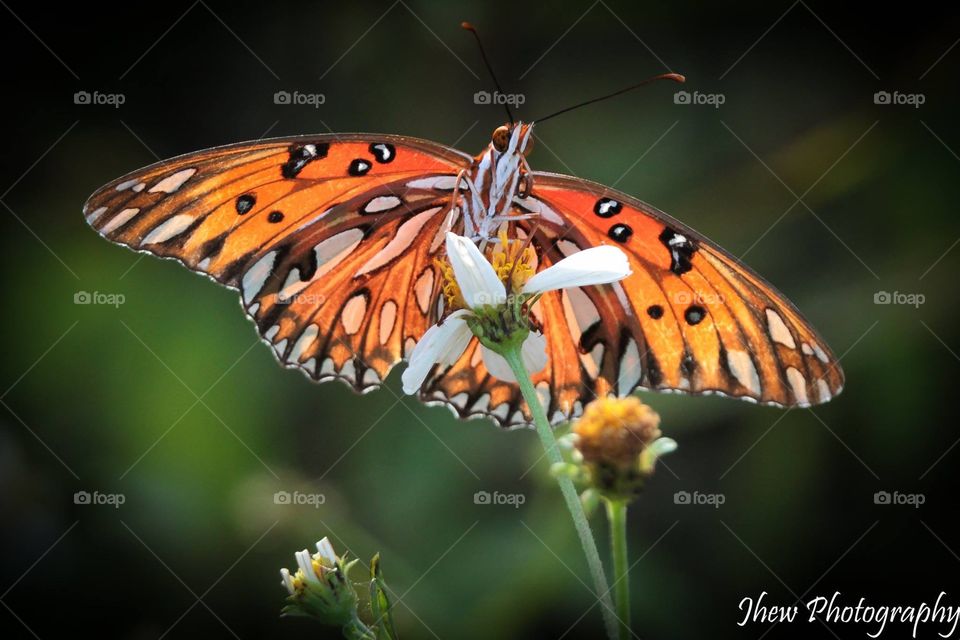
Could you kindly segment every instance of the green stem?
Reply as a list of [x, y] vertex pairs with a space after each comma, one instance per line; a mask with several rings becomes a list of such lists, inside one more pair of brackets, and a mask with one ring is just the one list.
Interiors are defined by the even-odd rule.
[[[565, 476], [559, 476], [557, 480], [571, 515], [588, 563], [594, 584], [595, 592], [599, 599], [608, 638], [617, 640], [620, 625], [614, 612], [610, 591], [596, 544], [577, 492], [571, 479]], [[509, 364], [516, 378], [524, 399], [529, 407], [539, 436], [550, 464], [563, 462], [555, 436], [521, 357], [519, 344], [505, 347], [501, 354]]]
[[347, 640], [375, 640], [376, 636], [373, 631], [362, 622], [355, 614], [352, 620], [342, 628], [342, 633]]
[[625, 640], [630, 637], [630, 590], [628, 570], [627, 535], [627, 502], [622, 500], [605, 500], [610, 532], [610, 537], [614, 571], [613, 575], [616, 607], [620, 623], [620, 639]]

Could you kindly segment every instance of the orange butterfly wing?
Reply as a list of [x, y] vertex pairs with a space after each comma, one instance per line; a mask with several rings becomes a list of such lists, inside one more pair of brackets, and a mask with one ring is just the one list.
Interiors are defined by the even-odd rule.
[[350, 134], [288, 138], [226, 146], [179, 157], [147, 167], [108, 184], [93, 194], [83, 209], [88, 222], [105, 238], [137, 250], [176, 260], [240, 292], [243, 306], [284, 365], [300, 368], [315, 380], [342, 378], [359, 390], [374, 388], [437, 318], [438, 278], [432, 264], [449, 220], [451, 193], [457, 172], [469, 167], [473, 158], [439, 145], [406, 137], [370, 134]]
[[[781, 407], [806, 406], [825, 402], [842, 391], [844, 379], [839, 363], [818, 334], [784, 296], [739, 261], [690, 228], [637, 199], [595, 183], [562, 175], [534, 172], [534, 185], [529, 198], [514, 201], [516, 214], [538, 214], [534, 220], [518, 221], [521, 236], [532, 233], [542, 269], [577, 251], [602, 244], [617, 245], [629, 255], [633, 274], [619, 283], [547, 293], [532, 310], [547, 337], [548, 367], [533, 376], [540, 398], [554, 424], [579, 414], [585, 402], [610, 393], [624, 396], [638, 389], [695, 394], [718, 394]], [[488, 376], [472, 346], [452, 367], [435, 373], [426, 383], [424, 398], [444, 402], [466, 417], [491, 414], [507, 426], [526, 423], [530, 413], [514, 387]]]

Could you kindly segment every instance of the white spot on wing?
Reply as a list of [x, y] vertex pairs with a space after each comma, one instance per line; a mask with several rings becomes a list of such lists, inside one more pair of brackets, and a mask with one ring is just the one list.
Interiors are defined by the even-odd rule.
[[428, 268], [424, 272], [417, 280], [414, 287], [418, 305], [424, 314], [428, 313], [430, 304], [430, 299], [433, 289], [434, 277], [434, 273], [432, 269]]
[[341, 322], [347, 335], [353, 335], [359, 330], [363, 322], [366, 312], [367, 302], [366, 297], [363, 293], [355, 295], [349, 299], [345, 305], [341, 314]]
[[618, 386], [618, 396], [623, 397], [629, 395], [641, 379], [642, 373], [642, 369], [638, 345], [634, 339], [630, 338], [627, 343], [626, 347], [620, 361], [619, 371], [617, 384]]
[[392, 334], [397, 316], [397, 304], [392, 300], [388, 300], [381, 308], [379, 327], [379, 339], [381, 345], [385, 345]]
[[806, 384], [804, 377], [800, 371], [794, 367], [789, 367], [785, 370], [787, 378], [799, 406], [809, 406]]
[[336, 372], [334, 363], [333, 359], [328, 357], [324, 359], [321, 365], [319, 373], [320, 376], [328, 376], [332, 375]]
[[402, 254], [412, 243], [422, 228], [441, 208], [437, 207], [418, 214], [401, 224], [396, 234], [384, 248], [379, 251], [357, 271], [354, 277], [358, 277], [385, 265]]
[[557, 247], [564, 256], [568, 257], [581, 250], [576, 244], [571, 241], [567, 240], [561, 240], [557, 242]]
[[515, 197], [513, 201], [526, 209], [537, 214], [544, 220], [550, 223], [561, 227], [565, 226], [563, 219], [550, 207], [541, 200], [532, 197], [523, 199]]
[[316, 339], [319, 332], [319, 327], [314, 324], [310, 324], [302, 333], [299, 339], [295, 342], [287, 360], [292, 363], [298, 363], [303, 354], [313, 343]]
[[794, 338], [780, 315], [773, 309], [767, 307], [766, 314], [769, 334], [774, 342], [777, 342], [791, 349], [796, 349], [796, 344]]
[[474, 413], [486, 413], [489, 408], [489, 404], [491, 397], [489, 393], [483, 393], [471, 407], [470, 411]]
[[813, 343], [812, 347], [817, 357], [821, 362], [825, 363], [829, 363], [829, 358], [822, 348], [817, 343]]
[[107, 207], [99, 207], [89, 214], [86, 218], [88, 223], [93, 224], [103, 213], [107, 211]]
[[266, 280], [272, 272], [277, 251], [270, 251], [259, 259], [253, 266], [244, 273], [241, 283], [241, 290], [243, 299], [245, 304], [249, 304], [252, 300], [261, 290]]
[[352, 382], [356, 382], [356, 374], [355, 365], [353, 360], [347, 360], [344, 364], [339, 373], [342, 376], [348, 379]]
[[141, 244], [145, 245], [153, 243], [164, 242], [182, 233], [193, 223], [195, 219], [192, 215], [186, 214], [180, 214], [171, 217], [155, 227], [149, 233], [143, 240]]
[[299, 269], [293, 269], [284, 284], [283, 288], [277, 296], [282, 300], [288, 299], [319, 279], [333, 269], [349, 255], [363, 239], [363, 231], [359, 229], [349, 229], [324, 240], [317, 244], [314, 248], [316, 256], [317, 268], [311, 279], [306, 282], [299, 281]]
[[832, 396], [828, 384], [822, 379], [818, 379], [817, 384], [818, 394], [818, 398], [820, 403], [824, 403], [830, 400]]
[[551, 391], [549, 383], [544, 380], [536, 385], [536, 392], [541, 405], [545, 412], [548, 411], [551, 404]]
[[140, 209], [138, 208], [127, 208], [119, 212], [108, 222], [100, 230], [102, 234], [108, 234], [123, 225], [139, 213]]
[[604, 345], [602, 342], [595, 345], [589, 354], [581, 354], [580, 359], [584, 366], [589, 377], [594, 380], [598, 377], [600, 369], [602, 365], [604, 350]]
[[456, 182], [456, 176], [444, 175], [446, 176], [440, 176], [417, 179], [407, 183], [408, 188], [423, 189], [454, 190]]
[[760, 396], [761, 392], [760, 382], [758, 374], [750, 355], [745, 351], [732, 349], [727, 351], [727, 362], [730, 370], [739, 383], [755, 396]]
[[148, 193], [164, 192], [168, 193], [172, 193], [176, 191], [192, 176], [196, 173], [196, 168], [189, 168], [177, 172], [171, 175], [166, 177], [158, 182], [148, 190]]
[[375, 213], [387, 211], [397, 208], [402, 204], [402, 200], [394, 195], [389, 195], [387, 196], [379, 196], [374, 198], [369, 202], [366, 205], [363, 210], [363, 213]]

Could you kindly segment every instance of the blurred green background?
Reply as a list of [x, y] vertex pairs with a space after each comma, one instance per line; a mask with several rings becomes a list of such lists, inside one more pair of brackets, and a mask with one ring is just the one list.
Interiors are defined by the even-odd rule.
[[[365, 131], [410, 134], [478, 152], [504, 118], [498, 107], [474, 104], [474, 92], [492, 89], [462, 19], [478, 26], [506, 90], [525, 95], [517, 114], [529, 119], [670, 69], [688, 75], [687, 92], [723, 96], [723, 105], [675, 103], [673, 85], [657, 85], [543, 124], [531, 162], [536, 169], [570, 173], [618, 187], [678, 217], [745, 260], [791, 298], [842, 358], [848, 388], [824, 408], [785, 412], [722, 399], [644, 395], [680, 446], [630, 515], [633, 604], [639, 638], [832, 637], [817, 624], [737, 626], [741, 598], [767, 591], [777, 604], [840, 591], [854, 603], [914, 604], [960, 588], [954, 471], [959, 458], [953, 385], [960, 371], [956, 294], [960, 128], [956, 125], [960, 16], [939, 5], [838, 5], [824, 2], [644, 3], [610, 0], [550, 4], [498, 2], [225, 3], [192, 3], [57, 6], [13, 1], [0, 8], [6, 81], [0, 256], [5, 291], [0, 420], [0, 621], [5, 637], [59, 637], [77, 628], [109, 637], [273, 637], [292, 632], [330, 638], [309, 622], [277, 619], [284, 595], [277, 571], [324, 534], [365, 561], [380, 550], [388, 582], [401, 597], [397, 618], [405, 638], [597, 638], [602, 625], [573, 529], [532, 431], [502, 432], [487, 422], [458, 422], [447, 412], [401, 396], [396, 372], [387, 389], [360, 398], [338, 383], [317, 386], [277, 365], [229, 293], [175, 265], [112, 246], [86, 227], [79, 209], [100, 184], [160, 158], [262, 135]], [[524, 494], [520, 508], [474, 504], [475, 491]], [[274, 104], [276, 91], [324, 94], [320, 107]], [[677, 491], [723, 494], [721, 507], [675, 504]], [[874, 504], [877, 491], [924, 495], [922, 507]], [[324, 495], [320, 507], [274, 504], [277, 491]], [[123, 94], [122, 106], [74, 104], [77, 91]], [[122, 506], [74, 504], [77, 491], [124, 495]], [[73, 304], [80, 291], [123, 295], [122, 306]], [[923, 305], [874, 304], [880, 291], [924, 295]], [[920, 107], [874, 100], [881, 93], [924, 96]], [[863, 637], [867, 627], [838, 624], [836, 637]]]

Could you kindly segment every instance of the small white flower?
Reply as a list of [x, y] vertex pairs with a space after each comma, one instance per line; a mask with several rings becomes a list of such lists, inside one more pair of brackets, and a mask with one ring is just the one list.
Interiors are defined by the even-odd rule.
[[296, 594], [296, 587], [293, 578], [287, 568], [281, 568], [282, 583], [287, 589], [291, 596]]
[[[465, 320], [480, 308], [498, 306], [507, 302], [507, 290], [489, 261], [470, 239], [448, 232], [446, 236], [446, 251], [458, 288], [468, 308], [456, 310], [440, 323], [429, 328], [415, 347], [410, 357], [409, 365], [402, 375], [403, 388], [406, 394], [417, 393], [434, 364], [451, 365], [464, 353], [474, 335]], [[611, 283], [627, 277], [631, 272], [628, 259], [624, 252], [614, 246], [600, 246], [581, 251], [530, 277], [519, 293], [530, 296], [559, 289]], [[521, 354], [525, 366], [530, 373], [540, 372], [547, 365], [546, 338], [540, 334], [531, 332], [522, 345]], [[505, 381], [516, 381], [509, 365], [503, 357], [486, 347], [481, 346], [483, 361], [490, 374]]]
[[308, 550], [305, 549], [294, 554], [297, 561], [300, 572], [305, 580], [319, 583], [319, 578], [313, 566], [312, 557]]
[[337, 562], [337, 558], [332, 545], [327, 536], [324, 538], [316, 543], [316, 546], [319, 554], [322, 559], [327, 561], [324, 565], [335, 566]]

